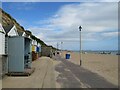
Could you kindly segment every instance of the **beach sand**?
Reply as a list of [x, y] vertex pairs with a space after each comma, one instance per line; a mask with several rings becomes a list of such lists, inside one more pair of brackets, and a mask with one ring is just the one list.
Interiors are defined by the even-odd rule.
[[[108, 82], [110, 82], [115, 85], [118, 85], [118, 56], [116, 55], [110, 55], [96, 54], [92, 54], [88, 53], [86, 54], [82, 54], [82, 67], [83, 67], [91, 71], [92, 72], [96, 73], [101, 76], [105, 78]], [[63, 58], [65, 58], [65, 54], [68, 53], [70, 53], [71, 57], [70, 57], [69, 61], [75, 63], [73, 64], [78, 64], [79, 66], [80, 62], [79, 63], [80, 59], [80, 56], [78, 52], [71, 52], [63, 51], [65, 52], [61, 52], [63, 53], [61, 54]]]

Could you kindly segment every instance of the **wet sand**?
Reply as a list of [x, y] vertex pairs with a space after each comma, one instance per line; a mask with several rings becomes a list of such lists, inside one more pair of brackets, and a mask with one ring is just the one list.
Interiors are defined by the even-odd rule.
[[[115, 85], [118, 85], [118, 56], [116, 55], [110, 55], [96, 54], [92, 54], [88, 53], [86, 54], [82, 54], [82, 66], [80, 66], [91, 71], [92, 72], [96, 73], [101, 76], [103, 77], [109, 82]], [[68, 53], [70, 53], [71, 56], [69, 60], [71, 62], [78, 65], [80, 64], [80, 56], [78, 52], [69, 52], [65, 51], [63, 52], [62, 53], [62, 57], [65, 58], [65, 54]]]

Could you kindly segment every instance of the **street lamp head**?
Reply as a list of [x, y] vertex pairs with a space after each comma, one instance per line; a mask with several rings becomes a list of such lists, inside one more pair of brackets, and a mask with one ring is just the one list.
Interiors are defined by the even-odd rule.
[[83, 26], [79, 26], [79, 30], [81, 31], [82, 27]]

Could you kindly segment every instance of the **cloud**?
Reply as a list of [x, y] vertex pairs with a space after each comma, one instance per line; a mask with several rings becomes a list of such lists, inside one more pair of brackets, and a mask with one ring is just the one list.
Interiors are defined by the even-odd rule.
[[76, 27], [79, 28], [76, 26], [82, 25], [84, 30], [85, 31], [90, 32], [88, 31], [92, 32], [90, 31], [97, 32], [104, 31], [104, 30], [109, 28], [112, 29], [117, 27], [117, 24], [116, 23], [112, 23], [112, 22], [116, 22], [117, 12], [117, 4], [107, 3], [83, 3], [85, 4], [71, 5], [67, 5], [61, 8], [56, 15], [57, 15], [57, 18], [52, 19], [53, 24], [57, 26], [63, 27], [64, 28], [68, 28], [72, 30], [74, 30], [70, 28]]
[[[79, 3], [77, 4], [71, 4], [62, 6], [53, 16], [43, 21], [44, 27], [42, 27], [28, 28], [38, 37], [43, 39], [47, 44], [56, 45], [56, 42], [62, 42], [60, 41], [66, 42], [75, 42], [79, 43], [79, 33], [80, 33], [78, 28], [81, 24], [82, 28], [82, 39], [85, 43], [85, 41], [90, 41], [94, 42], [102, 40], [107, 40], [107, 39], [116, 37], [117, 39], [117, 35], [116, 35], [118, 27], [118, 3]], [[42, 25], [42, 21], [38, 21], [38, 24]], [[74, 44], [76, 43], [72, 43]]]
[[114, 37], [118, 36], [118, 32], [109, 32], [107, 33], [103, 33], [102, 35], [106, 37]]

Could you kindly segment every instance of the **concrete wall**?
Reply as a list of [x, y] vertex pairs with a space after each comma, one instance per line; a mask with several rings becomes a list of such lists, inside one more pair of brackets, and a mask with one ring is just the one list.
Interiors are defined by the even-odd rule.
[[3, 77], [7, 72], [8, 74], [8, 60], [7, 56], [2, 56], [2, 71]]
[[0, 55], [0, 78], [5, 75], [8, 71], [8, 61], [7, 56], [4, 56]]
[[50, 47], [46, 47], [42, 46], [41, 49], [41, 55], [43, 56], [52, 57], [52, 48]]

